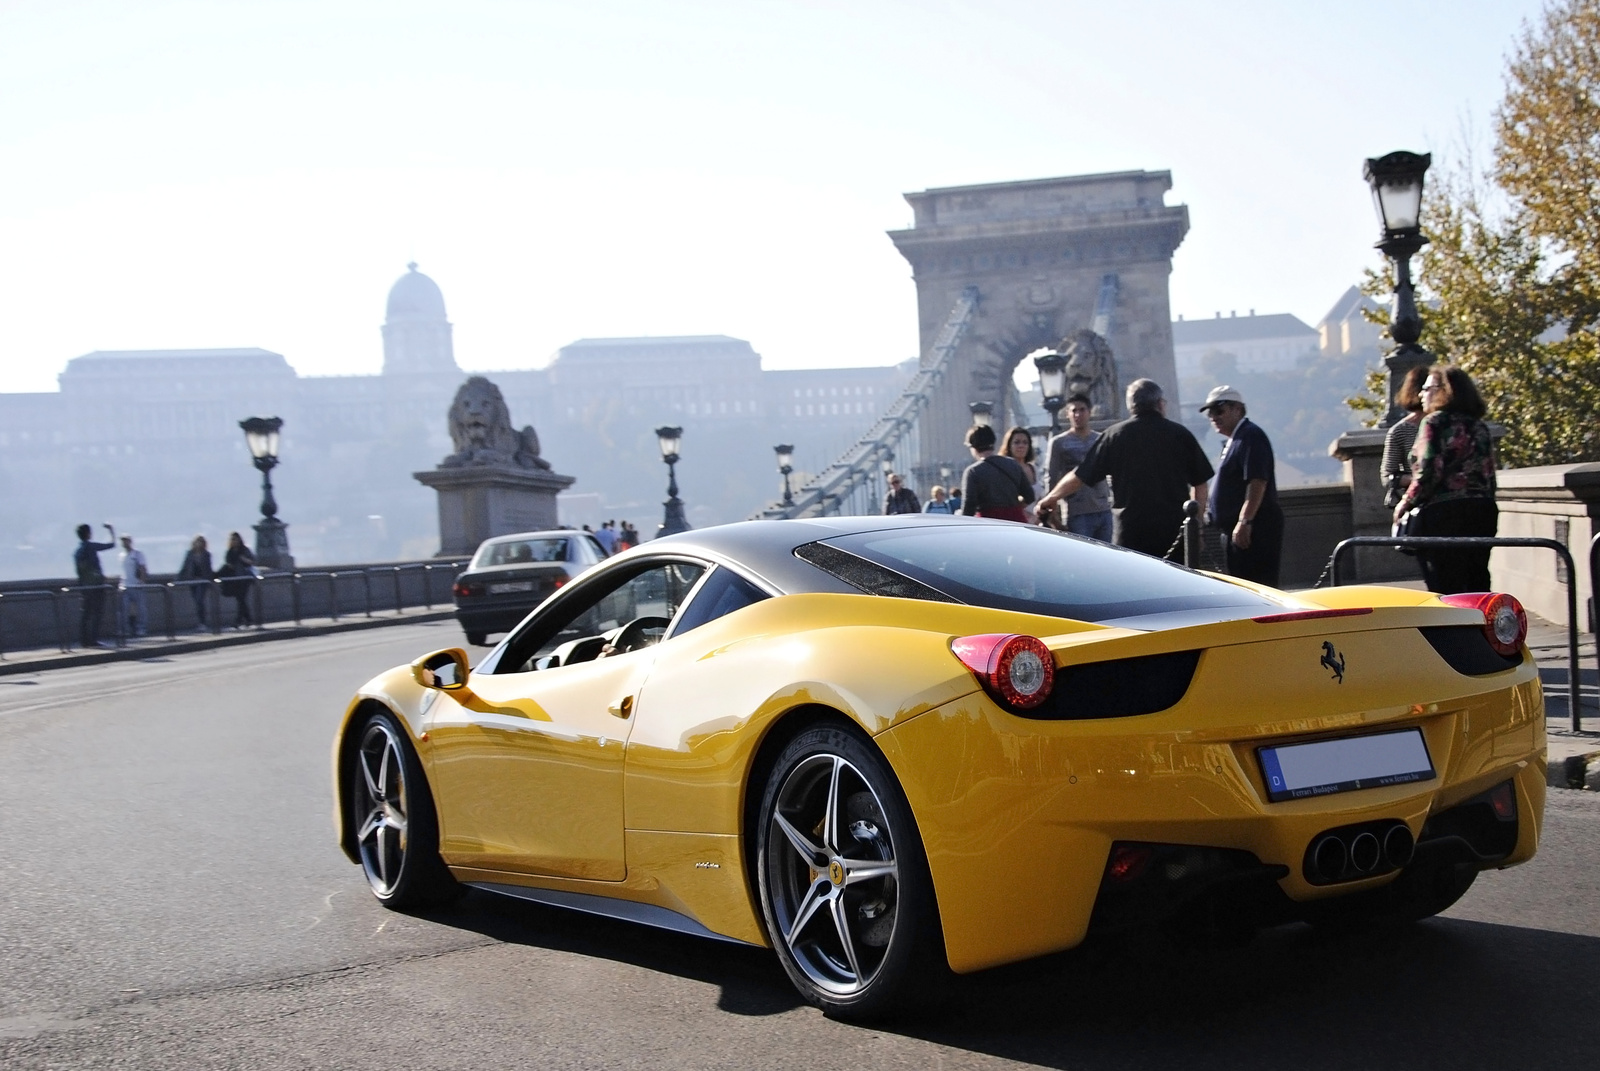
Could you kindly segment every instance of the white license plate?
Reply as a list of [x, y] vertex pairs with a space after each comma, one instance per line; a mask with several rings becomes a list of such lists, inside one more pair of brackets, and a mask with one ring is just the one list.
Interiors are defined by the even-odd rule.
[[1435, 774], [1421, 729], [1410, 729], [1381, 734], [1317, 741], [1309, 743], [1258, 748], [1258, 754], [1269, 799], [1273, 802], [1432, 779]]
[[534, 590], [534, 581], [516, 581], [490, 584], [487, 589], [489, 594], [503, 594], [517, 592], [528, 592]]

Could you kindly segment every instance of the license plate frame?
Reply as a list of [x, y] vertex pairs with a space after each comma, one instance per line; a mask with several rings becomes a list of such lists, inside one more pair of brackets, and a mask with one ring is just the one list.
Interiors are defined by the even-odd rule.
[[1422, 729], [1413, 727], [1386, 732], [1259, 747], [1255, 749], [1268, 799], [1274, 803], [1380, 787], [1425, 781], [1438, 777]]
[[535, 587], [534, 581], [526, 580], [522, 581], [510, 581], [488, 584], [487, 593], [493, 595], [532, 592]]

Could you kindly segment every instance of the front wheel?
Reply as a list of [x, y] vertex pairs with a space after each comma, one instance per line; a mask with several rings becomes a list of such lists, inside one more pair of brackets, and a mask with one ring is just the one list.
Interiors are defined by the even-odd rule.
[[359, 859], [373, 893], [381, 903], [394, 909], [435, 905], [453, 898], [462, 892], [438, 854], [438, 822], [420, 763], [403, 730], [388, 714], [372, 714], [359, 730], [358, 745], [352, 753], [349, 780]]
[[789, 977], [806, 1000], [835, 1016], [866, 1019], [905, 1005], [914, 979], [926, 998], [937, 998], [937, 983], [947, 974], [934, 895], [920, 838], [905, 798], [887, 765], [869, 743], [844, 728], [828, 726], [802, 732], [782, 752], [763, 790], [758, 836], [758, 880], [763, 913], [769, 936]]

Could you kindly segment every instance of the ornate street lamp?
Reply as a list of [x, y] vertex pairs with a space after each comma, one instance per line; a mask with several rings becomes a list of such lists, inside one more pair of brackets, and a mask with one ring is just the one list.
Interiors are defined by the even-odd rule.
[[973, 401], [968, 404], [974, 426], [992, 427], [992, 404], [985, 401]]
[[1365, 162], [1363, 174], [1372, 191], [1383, 234], [1376, 246], [1395, 264], [1395, 281], [1390, 333], [1398, 347], [1383, 359], [1389, 371], [1389, 407], [1379, 426], [1387, 428], [1406, 416], [1394, 399], [1407, 373], [1414, 367], [1430, 364], [1433, 356], [1418, 344], [1423, 325], [1415, 303], [1409, 260], [1427, 243], [1420, 226], [1425, 174], [1431, 162], [1431, 155], [1398, 151]]
[[282, 419], [277, 417], [266, 418], [252, 417], [238, 423], [245, 434], [254, 465], [262, 474], [263, 497], [260, 507], [263, 520], [253, 526], [256, 533], [255, 557], [259, 566], [269, 569], [292, 569], [294, 565], [289, 548], [286, 523], [277, 518], [278, 507], [273, 494], [270, 472], [277, 465]]
[[675, 465], [679, 459], [679, 449], [683, 428], [664, 425], [656, 429], [663, 460], [669, 468], [668, 498], [664, 504], [664, 519], [656, 534], [657, 538], [687, 531], [691, 528], [685, 516], [682, 502], [679, 498], [675, 475]]
[[785, 444], [774, 446], [779, 471], [783, 477], [783, 505], [787, 507], [793, 504], [792, 492], [789, 478], [792, 471], [792, 458], [794, 446]]
[[1067, 376], [1066, 371], [1067, 357], [1063, 354], [1046, 347], [1033, 352], [1030, 356], [1038, 372], [1044, 407], [1050, 415], [1050, 431], [1052, 435], [1060, 431], [1059, 413], [1066, 403]]

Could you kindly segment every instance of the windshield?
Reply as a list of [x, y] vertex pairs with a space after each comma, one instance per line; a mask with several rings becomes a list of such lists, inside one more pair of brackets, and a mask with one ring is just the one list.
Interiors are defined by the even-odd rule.
[[543, 562], [561, 562], [566, 560], [567, 539], [560, 537], [500, 541], [488, 543], [480, 548], [472, 564], [472, 568], [477, 568]]
[[824, 543], [896, 571], [964, 603], [1092, 622], [1190, 610], [1238, 608], [1243, 614], [1282, 609], [1280, 604], [1233, 585], [1139, 553], [1030, 526], [1009, 524], [873, 532], [827, 539]]

